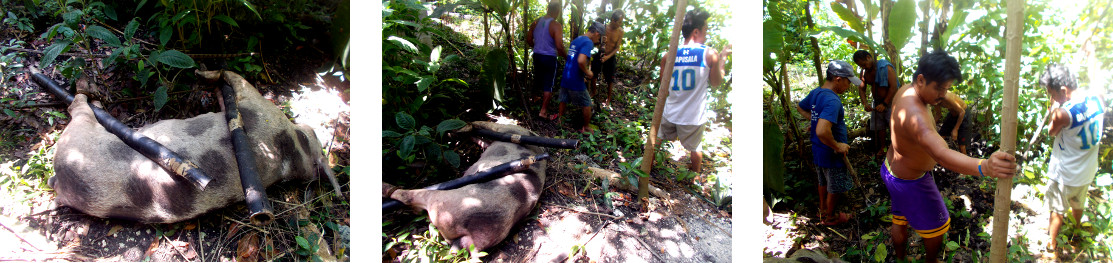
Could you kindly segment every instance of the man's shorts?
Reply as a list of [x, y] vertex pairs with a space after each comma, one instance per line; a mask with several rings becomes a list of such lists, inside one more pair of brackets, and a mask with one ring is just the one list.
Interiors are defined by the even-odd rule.
[[704, 130], [704, 124], [698, 125], [678, 125], [668, 121], [666, 118], [662, 118], [658, 133], [658, 137], [666, 141], [679, 140], [685, 149], [689, 151], [695, 151], [699, 150]]
[[836, 167], [828, 168], [816, 166], [815, 168], [819, 182], [819, 186], [827, 186], [827, 193], [842, 193], [850, 190], [854, 187], [852, 180], [848, 174], [848, 171], [846, 167]]
[[570, 104], [574, 106], [583, 107], [588, 107], [592, 106], [592, 102], [590, 96], [587, 91], [573, 91], [566, 88], [560, 88], [559, 101], [561, 102]]
[[931, 173], [929, 172], [914, 180], [907, 180], [896, 177], [889, 168], [888, 160], [886, 160], [880, 169], [884, 182], [890, 194], [891, 201], [892, 223], [898, 225], [909, 225], [923, 238], [931, 238], [940, 236], [946, 233], [950, 227], [949, 213]]
[[1062, 214], [1068, 213], [1068, 207], [1077, 211], [1081, 211], [1087, 200], [1087, 196], [1088, 185], [1084, 186], [1071, 186], [1065, 185], [1053, 180], [1051, 180], [1045, 193], [1045, 199], [1050, 210]]
[[545, 92], [551, 92], [554, 85], [557, 69], [557, 60], [556, 56], [545, 55], [534, 53], [533, 55], [534, 63], [534, 67], [533, 71], [535, 88], [538, 88]]
[[598, 52], [593, 56], [591, 69], [596, 78], [599, 78], [601, 72], [603, 77], [604, 83], [611, 83], [614, 81], [614, 77], [616, 68], [615, 67], [617, 58], [617, 54], [604, 62], [602, 60], [602, 52]]
[[[869, 130], [874, 131], [885, 130], [889, 129], [891, 110], [890, 106], [886, 104], [886, 109], [882, 112], [872, 111], [870, 116], [871, 116], [869, 124]], [[876, 108], [880, 102], [875, 100], [873, 107]]]
[[[959, 125], [958, 136], [956, 143], [961, 145], [969, 146], [972, 134], [971, 119], [972, 113], [969, 107], [967, 107], [965, 112], [966, 112], [962, 121]], [[947, 114], [942, 123], [943, 123], [941, 128], [938, 133], [945, 138], [949, 139], [950, 133], [954, 128], [955, 124], [958, 120], [957, 113], [953, 112]]]

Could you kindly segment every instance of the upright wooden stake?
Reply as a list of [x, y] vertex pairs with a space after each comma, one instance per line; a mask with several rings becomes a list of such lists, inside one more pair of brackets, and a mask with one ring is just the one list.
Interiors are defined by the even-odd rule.
[[[1024, 23], [1024, 0], [1008, 0], [1007, 4], [1006, 39], [1007, 43], [1006, 50], [1006, 65], [1003, 105], [1001, 114], [1002, 118], [1001, 150], [1015, 154], [1016, 142], [1017, 113], [1020, 61], [1020, 56]], [[994, 205], [993, 228], [991, 244], [991, 262], [1007, 262], [1006, 258], [1008, 238], [1008, 225], [1010, 212], [1012, 179], [998, 179]]]
[[[661, 80], [658, 86], [658, 94], [648, 138], [644, 148], [644, 152], [640, 169], [646, 175], [650, 174], [653, 165], [655, 153], [655, 145], [659, 144], [657, 135], [668, 93], [671, 81], [671, 74], [661, 74]], [[666, 54], [665, 58], [664, 72], [671, 72], [676, 58], [676, 53], [678, 48], [680, 35], [687, 4], [687, 0], [678, 0], [672, 33], [670, 40], [669, 50]], [[648, 195], [649, 183], [648, 177], [639, 177], [638, 188], [639, 188], [638, 195], [639, 202]]]

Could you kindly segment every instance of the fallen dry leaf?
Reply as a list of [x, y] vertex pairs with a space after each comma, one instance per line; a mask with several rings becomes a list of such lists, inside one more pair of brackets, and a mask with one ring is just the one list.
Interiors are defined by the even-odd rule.
[[237, 242], [237, 260], [243, 262], [241, 261], [246, 261], [253, 262], [258, 261], [259, 250], [259, 246], [260, 242], [259, 237], [254, 233], [248, 233]]
[[197, 227], [196, 223], [191, 223], [193, 222], [189, 223], [184, 227], [184, 230], [192, 230], [196, 228]]
[[143, 257], [144, 258], [149, 258], [158, 248], [160, 243], [160, 239], [156, 236], [155, 238], [150, 245], [147, 250]]
[[112, 227], [108, 233], [107, 232], [106, 236], [114, 236], [117, 232], [123, 228], [123, 226], [118, 225], [113, 227]]

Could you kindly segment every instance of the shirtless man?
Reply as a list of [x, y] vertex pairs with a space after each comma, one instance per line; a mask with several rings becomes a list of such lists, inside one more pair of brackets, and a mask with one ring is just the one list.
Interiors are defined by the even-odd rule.
[[946, 143], [935, 129], [935, 121], [927, 106], [940, 104], [955, 82], [962, 82], [962, 76], [958, 62], [944, 51], [935, 51], [920, 59], [913, 81], [897, 90], [893, 103], [891, 127], [892, 144], [880, 169], [883, 179], [890, 194], [892, 215], [891, 239], [898, 260], [907, 259], [906, 250], [909, 225], [923, 238], [927, 254], [926, 262], [937, 262], [943, 236], [950, 228], [950, 218], [942, 197], [930, 172], [937, 163], [950, 170], [963, 174], [986, 176], [996, 178], [1011, 178], [1017, 169], [1013, 154], [997, 151], [988, 159], [972, 158], [948, 148]]
[[966, 148], [970, 144], [971, 136], [970, 115], [968, 105], [956, 94], [952, 92], [948, 92], [939, 106], [933, 107], [934, 116], [941, 116], [940, 112], [944, 107], [949, 112], [943, 120], [942, 126], [939, 131], [941, 136], [945, 136], [955, 143], [960, 152], [968, 155]]
[[[863, 85], [858, 85], [859, 97], [864, 109], [871, 114], [869, 129], [873, 147], [877, 148], [879, 156], [883, 154], [888, 140], [887, 134], [891, 112], [891, 107], [896, 88], [901, 86], [894, 67], [888, 60], [878, 60], [867, 51], [859, 50], [853, 56], [854, 63], [858, 65], [861, 70], [859, 75]], [[872, 106], [866, 98], [866, 85], [871, 86]]]
[[[601, 71], [604, 80], [607, 84], [603, 104], [610, 105], [610, 100], [612, 96], [614, 83], [614, 77], [616, 69], [617, 53], [621, 46], [624, 34], [623, 24], [624, 14], [621, 10], [615, 10], [612, 14], [610, 21], [607, 25], [604, 36], [601, 41], [602, 45], [601, 52], [597, 52], [593, 58], [592, 69], [594, 75], [599, 76]], [[599, 92], [594, 87], [596, 83], [596, 79], [592, 79], [591, 82], [593, 92]], [[596, 96], [601, 94], [592, 94]]]

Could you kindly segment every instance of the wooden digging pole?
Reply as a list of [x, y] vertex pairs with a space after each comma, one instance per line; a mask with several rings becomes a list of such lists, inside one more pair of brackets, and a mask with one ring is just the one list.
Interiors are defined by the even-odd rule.
[[[644, 152], [640, 169], [644, 174], [649, 175], [653, 166], [656, 146], [659, 142], [657, 137], [658, 129], [668, 94], [672, 75], [670, 74], [661, 74], [661, 80], [658, 86], [658, 93], [648, 138], [644, 148]], [[671, 72], [676, 58], [676, 53], [678, 48], [680, 35], [687, 4], [687, 0], [679, 0], [676, 7], [676, 14], [674, 20], [670, 42], [668, 51], [664, 57], [665, 61], [664, 65], [663, 72]], [[649, 182], [649, 177], [639, 177], [638, 184], [638, 198], [639, 202], [648, 196]]]
[[[1020, 60], [1021, 47], [1022, 43], [1025, 4], [1023, 0], [1007, 0], [1007, 22], [1005, 38], [1007, 42], [1006, 51], [1006, 70], [1004, 78], [1005, 84], [1002, 113], [1001, 134], [1001, 151], [1015, 153], [1016, 145], [1016, 138]], [[1007, 262], [1006, 258], [1008, 238], [1008, 225], [1010, 213], [1012, 178], [998, 179], [995, 197], [991, 246], [991, 262]]]

